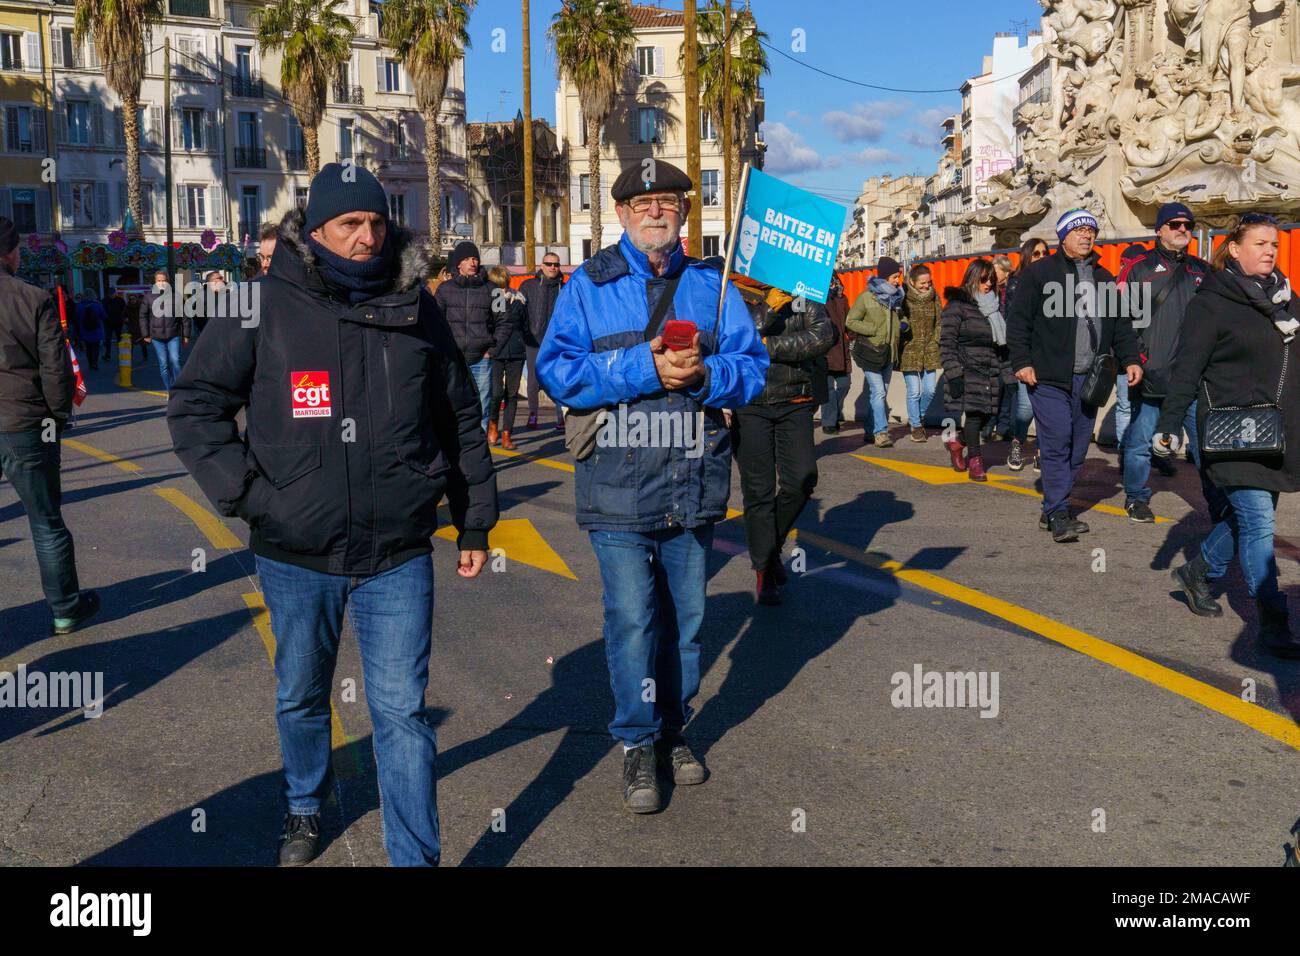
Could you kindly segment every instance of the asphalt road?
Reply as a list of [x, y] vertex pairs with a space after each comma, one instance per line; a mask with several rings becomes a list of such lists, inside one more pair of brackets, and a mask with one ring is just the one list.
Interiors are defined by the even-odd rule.
[[[469, 583], [455, 576], [453, 545], [437, 540], [434, 648], [428, 702], [441, 712], [439, 774], [445, 865], [882, 864], [1278, 865], [1286, 831], [1299, 813], [1300, 666], [1256, 655], [1251, 634], [1254, 613], [1234, 566], [1223, 619], [1195, 619], [1172, 594], [1167, 573], [1208, 529], [1191, 465], [1155, 482], [1157, 525], [1135, 525], [1124, 517], [1114, 454], [1094, 448], [1077, 494], [1093, 530], [1075, 545], [1056, 545], [1038, 529], [1033, 471], [1009, 474], [995, 445], [989, 486], [954, 479], [940, 441], [867, 449], [853, 426], [835, 438], [818, 435], [820, 487], [798, 526], [796, 570], [783, 607], [756, 608], [740, 521], [718, 525], [703, 638], [704, 679], [690, 736], [712, 772], [706, 785], [670, 792], [660, 815], [632, 817], [619, 804], [621, 756], [605, 729], [613, 710], [600, 634], [600, 584], [594, 554], [574, 523], [571, 461], [554, 431], [519, 432], [520, 454], [498, 454], [505, 568]], [[91, 394], [64, 445], [65, 517], [75, 537], [83, 586], [99, 589], [105, 608], [93, 626], [70, 637], [50, 638], [27, 523], [10, 485], [0, 482], [0, 671], [102, 671], [106, 701], [97, 720], [73, 708], [0, 708], [0, 864], [270, 865], [282, 810], [269, 633], [242, 524], [218, 518], [170, 450], [154, 366], [136, 372], [137, 391], [116, 389], [109, 368], [90, 375]], [[324, 811], [327, 846], [317, 866], [385, 863], [360, 658], [347, 631], [334, 683], [337, 792]], [[901, 677], [921, 672], [975, 672], [997, 681], [996, 707], [899, 707]], [[1283, 586], [1300, 587], [1299, 550], [1281, 542]], [[1284, 499], [1278, 533], [1300, 542], [1300, 510]], [[191, 570], [201, 548], [206, 570]]]

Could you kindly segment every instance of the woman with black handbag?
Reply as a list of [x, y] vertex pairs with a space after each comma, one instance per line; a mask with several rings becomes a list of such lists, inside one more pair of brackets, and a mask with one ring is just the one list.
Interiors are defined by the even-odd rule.
[[1289, 281], [1276, 266], [1280, 236], [1276, 219], [1255, 212], [1239, 218], [1213, 260], [1214, 271], [1203, 281], [1187, 310], [1173, 364], [1170, 384], [1153, 440], [1153, 452], [1164, 457], [1178, 451], [1182, 419], [1191, 402], [1198, 399], [1197, 434], [1208, 478], [1225, 491], [1232, 509], [1211, 531], [1192, 560], [1172, 573], [1194, 614], [1220, 617], [1223, 608], [1211, 596], [1209, 580], [1221, 577], [1236, 552], [1249, 593], [1255, 599], [1259, 615], [1258, 641], [1264, 652], [1291, 659], [1300, 658], [1300, 642], [1290, 633], [1285, 595], [1280, 591], [1274, 547], [1275, 512], [1280, 493], [1300, 491], [1300, 368], [1295, 367], [1300, 356], [1300, 303], [1292, 295]]

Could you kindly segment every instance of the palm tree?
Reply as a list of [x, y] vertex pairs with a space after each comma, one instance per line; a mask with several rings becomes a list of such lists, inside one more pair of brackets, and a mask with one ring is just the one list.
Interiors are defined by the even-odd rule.
[[594, 252], [600, 248], [602, 237], [600, 169], [601, 129], [613, 110], [618, 89], [633, 57], [635, 41], [629, 3], [625, 0], [563, 0], [562, 9], [554, 15], [548, 33], [556, 54], [560, 74], [576, 87], [586, 128], [590, 187], [591, 247]]
[[393, 47], [411, 79], [424, 125], [430, 246], [436, 252], [441, 248], [442, 144], [438, 115], [446, 89], [451, 68], [471, 44], [466, 25], [476, 0], [387, 0], [383, 5], [382, 36], [384, 42]]
[[141, 83], [147, 62], [147, 43], [151, 26], [160, 22], [164, 14], [163, 0], [76, 0], [74, 34], [77, 43], [81, 43], [87, 35], [92, 36], [108, 84], [122, 100], [128, 191], [128, 208], [135, 236], [141, 235], [142, 210], [141, 204], [138, 115]]
[[319, 127], [324, 117], [329, 83], [337, 76], [340, 66], [351, 58], [351, 42], [357, 31], [355, 23], [336, 8], [345, 0], [277, 0], [273, 5], [255, 13], [259, 48], [263, 53], [281, 51], [281, 90], [303, 131], [308, 173], [314, 177], [320, 165]]
[[[754, 112], [762, 76], [770, 72], [767, 54], [762, 44], [768, 39], [767, 34], [757, 29], [755, 18], [747, 7], [732, 13], [730, 33], [731, 57], [728, 75], [731, 92], [731, 155], [727, 158], [728, 168], [733, 172], [726, 185], [731, 194], [733, 207], [739, 184], [740, 155], [745, 125]], [[701, 103], [717, 121], [726, 123], [723, 72], [723, 49], [725, 10], [720, 0], [710, 0], [698, 20], [699, 35], [698, 72]]]

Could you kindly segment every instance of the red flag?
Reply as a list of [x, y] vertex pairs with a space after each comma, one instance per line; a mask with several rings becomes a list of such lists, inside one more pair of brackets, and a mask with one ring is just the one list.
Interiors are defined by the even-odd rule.
[[65, 344], [67, 345], [74, 373], [76, 385], [74, 397], [74, 404], [79, 407], [84, 401], [87, 395], [87, 389], [75, 352], [67, 338], [67, 323], [65, 302], [62, 287], [56, 286], [60, 322], [65, 335]]

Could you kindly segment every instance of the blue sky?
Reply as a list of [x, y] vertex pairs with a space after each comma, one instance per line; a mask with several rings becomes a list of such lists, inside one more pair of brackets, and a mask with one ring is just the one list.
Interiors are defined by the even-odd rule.
[[[764, 134], [769, 146], [767, 171], [851, 207], [864, 179], [877, 174], [931, 173], [938, 157], [941, 118], [961, 110], [958, 92], [931, 94], [894, 93], [869, 89], [823, 76], [802, 64], [871, 84], [908, 89], [955, 89], [980, 69], [982, 56], [991, 52], [993, 33], [1022, 29], [1015, 21], [1028, 20], [1030, 29], [1037, 29], [1041, 10], [1036, 0], [948, 0], [900, 4], [858, 0], [752, 0], [759, 28], [768, 34], [770, 43], [803, 62], [794, 62], [769, 49], [770, 75], [765, 78], [766, 108]], [[523, 103], [519, 39], [522, 25], [519, 0], [479, 0], [470, 20], [471, 47], [466, 60], [467, 106], [471, 122], [512, 118]], [[533, 113], [554, 123], [555, 62], [544, 33], [561, 0], [531, 0]], [[794, 30], [805, 30], [805, 52], [792, 52]], [[494, 30], [504, 29], [505, 52], [493, 52]], [[664, 0], [658, 5], [680, 10], [681, 0]], [[895, 24], [886, 37], [885, 24]]]

